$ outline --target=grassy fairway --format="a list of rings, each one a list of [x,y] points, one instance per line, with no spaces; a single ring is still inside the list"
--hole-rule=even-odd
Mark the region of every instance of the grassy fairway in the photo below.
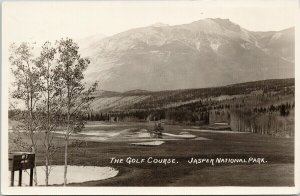
[[[84,141],[79,147],[71,144],[69,161],[70,165],[97,166],[111,166],[120,170],[117,177],[101,181],[88,182],[77,184],[71,184],[74,186],[294,186],[293,176],[294,170],[294,138],[278,138],[262,135],[249,133],[203,132],[194,127],[169,125],[165,127],[165,131],[170,133],[177,134],[184,129],[196,129],[190,133],[209,140],[168,140],[160,146],[151,147],[130,145],[130,142],[125,140],[93,142],[91,141]],[[213,166],[210,164],[189,164],[188,161],[191,157],[198,158],[208,158],[212,159],[221,158],[264,158],[268,162],[264,164],[256,164],[250,163],[240,164],[218,164]],[[176,158],[177,164],[156,164],[142,163],[138,164],[116,163],[118,164],[109,163],[112,157],[125,159],[131,157],[141,159],[150,157],[159,158]],[[119,124],[115,126],[92,127],[87,127],[85,131],[95,131],[99,130],[104,131],[115,130],[116,132],[130,128],[149,128],[148,124],[138,123],[140,124]],[[63,164],[63,148],[57,152],[54,158],[53,164]],[[43,164],[43,153],[42,149],[37,156],[39,166]],[[60,137],[56,140],[62,140]]]

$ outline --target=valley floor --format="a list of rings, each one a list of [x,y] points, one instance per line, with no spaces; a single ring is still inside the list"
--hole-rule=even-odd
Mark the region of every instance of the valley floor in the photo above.
[[[202,130],[198,127],[175,125],[164,125],[164,132],[178,134],[183,131],[190,130],[189,133],[205,139],[181,139],[167,140],[162,144],[158,146],[143,146],[131,145],[133,140],[140,141],[141,137],[129,140],[114,140],[111,131],[118,132],[126,130],[140,130],[151,129],[152,123],[123,123],[111,124],[99,122],[89,122],[83,133],[90,131],[96,132],[99,131],[108,133],[112,138],[105,140],[94,141],[86,140],[80,140],[79,144],[74,142],[70,145],[69,165],[92,166],[110,166],[120,171],[117,176],[109,179],[98,181],[93,181],[76,184],[68,184],[71,186],[294,186],[294,138],[278,138],[260,134],[229,132]],[[196,164],[189,163],[192,158],[197,159],[203,159],[215,160],[219,158],[226,159],[241,159],[247,161],[240,163],[223,163],[219,164],[201,163]],[[176,159],[175,163],[163,164],[157,164],[144,162],[127,164],[126,160],[131,158],[148,160],[147,159]],[[63,164],[64,156],[63,148],[56,153],[53,161],[53,165],[58,165]],[[42,148],[37,155],[38,165],[43,165],[43,152]],[[264,162],[260,164],[254,161],[247,162],[250,158],[258,160],[257,158],[263,158]],[[112,158],[120,159],[124,159],[124,163],[111,163]],[[56,137],[56,140],[62,143],[62,137]]]

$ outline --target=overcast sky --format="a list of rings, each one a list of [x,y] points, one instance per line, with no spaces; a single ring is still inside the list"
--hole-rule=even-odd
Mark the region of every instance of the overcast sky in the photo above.
[[[189,23],[204,18],[227,18],[236,23],[249,30],[260,31],[281,30],[293,26],[295,21],[294,12],[297,7],[297,1],[289,0],[268,0],[254,1],[236,0],[231,3],[227,0],[225,1],[202,0],[204,1],[151,1],[137,2],[133,1],[121,2],[105,2],[101,1],[79,2],[70,2],[66,1],[62,2],[53,1],[41,2],[5,2],[3,8],[3,33],[5,37],[5,42],[17,41],[38,41],[53,40],[68,36],[73,38],[78,39],[97,34],[112,35],[133,28],[147,26],[159,22],[165,23],[171,25]]]

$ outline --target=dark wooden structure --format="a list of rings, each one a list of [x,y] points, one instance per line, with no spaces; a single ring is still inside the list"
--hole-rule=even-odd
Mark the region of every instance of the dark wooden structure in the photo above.
[[[29,186],[32,186],[33,184],[33,170],[35,166],[35,155],[34,153],[26,152],[11,152],[13,153],[9,153],[9,171],[11,171],[11,186],[14,186],[14,173],[15,171],[19,171],[19,180],[18,185],[21,186],[22,184],[22,170],[30,169],[30,179]]]

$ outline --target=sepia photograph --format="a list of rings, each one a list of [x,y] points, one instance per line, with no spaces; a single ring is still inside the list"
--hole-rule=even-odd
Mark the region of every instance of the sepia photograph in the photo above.
[[[196,1],[8,1],[2,2],[1,124],[1,194],[12,194],[183,194],[299,194],[299,160],[297,155],[299,135],[296,131],[296,105],[297,46],[297,24],[299,20],[299,2],[291,0],[265,1],[261,0],[243,1],[236,0]]]

